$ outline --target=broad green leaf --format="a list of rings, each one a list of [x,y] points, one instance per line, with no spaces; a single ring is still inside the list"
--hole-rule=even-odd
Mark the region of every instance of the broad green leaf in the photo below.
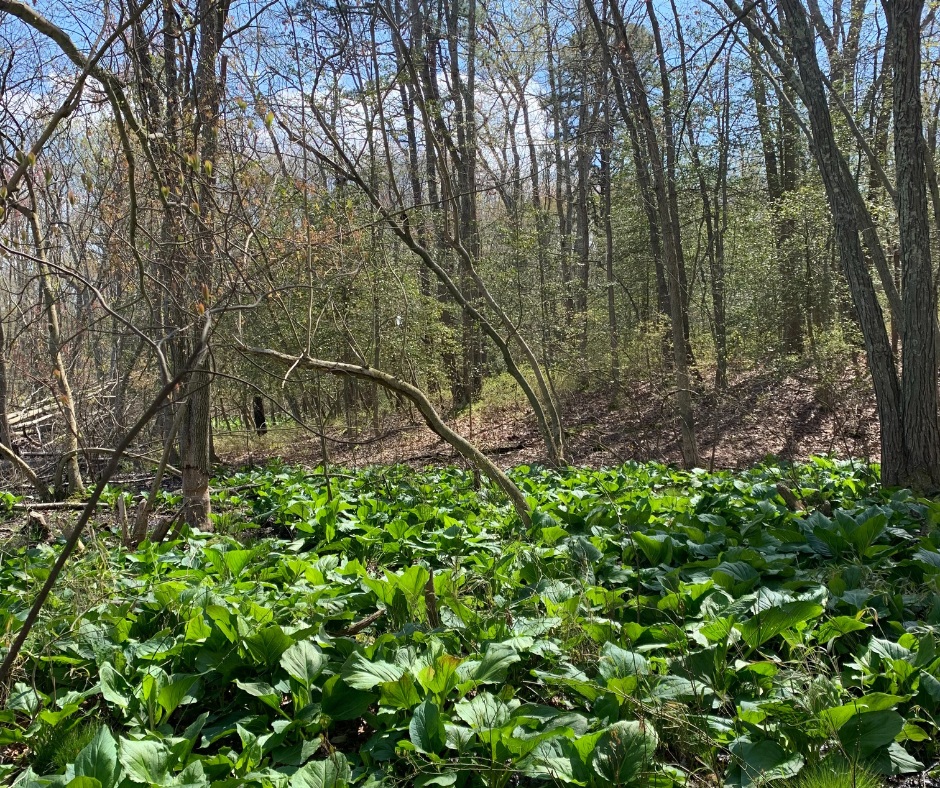
[[[410,738],[418,751],[431,754],[440,752],[446,742],[446,733],[439,707],[433,701],[426,700],[415,708],[414,713],[409,725]]]
[[[102,788],[102,784],[98,779],[85,776],[76,776],[67,783],[65,784],[65,788]]]
[[[804,622],[817,617],[823,612],[823,606],[807,601],[796,601],[768,608],[747,620],[740,626],[743,639],[753,650],[784,631],[792,628]]]
[[[342,681],[341,677],[337,675],[332,677],[324,684],[321,704],[322,713],[335,720],[347,720],[359,718],[377,698],[374,694],[351,688]]]
[[[472,679],[478,683],[498,683],[504,681],[506,676],[506,670],[508,666],[521,660],[514,646],[509,643],[489,643],[483,658],[472,675]]]
[[[634,542],[652,566],[669,565],[672,559],[674,542],[669,536],[663,535],[649,536],[639,531],[634,531],[631,535]]]
[[[875,774],[888,775],[908,774],[922,772],[925,765],[913,757],[897,742],[893,742],[886,747],[881,749],[866,763],[866,767]]]
[[[615,678],[622,678],[644,674],[648,672],[648,664],[645,658],[636,652],[623,649],[615,644],[608,642],[601,649],[598,664],[599,675],[606,681]]]
[[[165,745],[160,742],[149,740],[138,741],[122,738],[120,742],[120,753],[119,758],[129,778],[134,782],[161,785],[167,780],[169,767],[169,753]]]
[[[157,699],[158,704],[163,708],[167,717],[179,706],[189,691],[198,680],[198,675],[174,674],[171,678],[170,683],[161,688],[158,694]]]
[[[245,639],[245,643],[249,651],[256,660],[271,668],[278,664],[281,656],[292,644],[291,638],[284,633],[280,626],[274,625],[264,629]]]
[[[120,771],[118,757],[117,744],[110,731],[106,726],[101,725],[92,741],[81,750],[75,760],[74,769],[76,777],[93,778],[99,782],[102,788],[113,788],[118,782]]]
[[[483,691],[469,700],[462,700],[454,708],[454,712],[465,722],[476,730],[488,730],[501,727],[507,724],[510,718],[510,710],[503,701],[488,692]]]
[[[828,731],[835,731],[839,729],[854,716],[868,712],[889,710],[898,704],[909,700],[911,696],[900,696],[882,693],[870,693],[841,706],[829,708],[821,712],[820,716]]]
[[[419,704],[421,700],[410,674],[404,673],[395,681],[380,684],[380,705],[389,706],[405,709],[409,709]]]
[[[17,682],[13,687],[7,699],[5,708],[11,710],[20,711],[31,717],[36,715],[41,706],[41,700],[35,689],[23,682]]]
[[[353,652],[342,667],[341,674],[344,681],[351,687],[361,690],[369,690],[380,684],[397,681],[405,671],[403,667],[382,661],[371,662],[362,652]]]
[[[817,640],[821,642],[828,642],[849,633],[866,629],[869,625],[854,618],[849,616],[837,616],[822,623],[816,633]]]
[[[865,759],[874,754],[876,750],[891,743],[904,727],[904,718],[895,711],[884,711],[865,712],[854,716],[839,729],[838,735],[843,748],[849,757],[855,759]]]
[[[415,788],[426,788],[426,786],[441,786],[445,788],[455,784],[459,776],[459,772],[453,771],[447,771],[439,773],[430,773],[421,775],[415,779],[414,784]]]
[[[731,762],[726,775],[726,783],[734,788],[746,788],[753,785],[762,785],[768,781],[794,777],[802,767],[804,762],[801,756],[788,753],[775,741],[764,739],[753,743],[746,736],[735,740],[729,747]]]
[[[760,577],[756,569],[747,562],[739,561],[737,562],[723,562],[713,571],[712,578],[715,584],[729,592],[733,597],[739,597],[751,590],[756,584]]]
[[[114,668],[109,662],[104,662],[99,671],[99,683],[103,697],[109,702],[123,709],[127,709],[133,698],[133,692],[126,681]]]
[[[231,573],[233,577],[238,577],[251,560],[254,551],[248,550],[230,550],[224,554],[224,561]]]
[[[419,672],[418,677],[419,682],[426,691],[437,695],[443,698],[458,684],[457,670],[461,662],[460,658],[447,654],[443,654],[436,658],[433,664],[426,667]]]
[[[328,660],[315,645],[308,641],[301,641],[293,645],[284,652],[280,659],[281,666],[295,679],[308,689],[312,687],[313,683],[322,670]]]
[[[597,741],[591,760],[595,772],[608,783],[616,785],[623,785],[632,781],[649,766],[658,745],[658,737],[654,729],[648,722],[638,721],[618,721],[608,727]]]
[[[328,760],[311,761],[294,773],[289,780],[289,788],[337,788],[347,783],[351,778],[351,772],[345,757],[342,753],[336,752]]]
[[[430,576],[429,571],[418,565],[412,565],[397,578],[397,588],[404,594],[409,609],[415,618],[419,618],[424,615],[425,605],[424,591]]]

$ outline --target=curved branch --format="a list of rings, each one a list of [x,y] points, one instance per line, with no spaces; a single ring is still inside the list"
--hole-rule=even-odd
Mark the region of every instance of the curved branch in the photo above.
[[[341,376],[346,375],[374,382],[388,389],[403,395],[413,402],[430,428],[496,484],[509,498],[526,527],[531,524],[529,504],[519,489],[508,476],[471,443],[446,425],[425,394],[418,388],[385,372],[369,367],[317,359],[306,355],[297,357],[269,349],[249,347],[239,344],[239,350],[254,356],[269,358],[285,364]]]

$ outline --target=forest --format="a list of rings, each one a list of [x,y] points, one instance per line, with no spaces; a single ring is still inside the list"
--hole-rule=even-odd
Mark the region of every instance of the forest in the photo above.
[[[28,788],[328,788],[584,786],[606,788],[926,788],[940,778],[940,178],[940,24],[935,0],[463,0],[0,0],[0,784]]]

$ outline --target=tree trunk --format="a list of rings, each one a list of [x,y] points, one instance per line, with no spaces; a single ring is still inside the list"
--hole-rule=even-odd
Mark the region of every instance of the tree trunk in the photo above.
[[[673,221],[661,150],[656,133],[656,125],[649,106],[647,94],[634,55],[628,32],[617,2],[610,5],[614,18],[619,46],[623,54],[621,62],[626,72],[626,84],[632,97],[633,105],[638,111],[640,124],[646,144],[652,171],[652,181],[662,233],[664,263],[669,282],[669,300],[682,456],[684,465],[690,468],[698,466],[700,462],[695,431],[694,414],[685,330],[684,309],[677,243],[681,243],[674,233],[679,224]],[[609,45],[592,0],[586,0],[585,4],[592,18],[614,82],[622,115],[629,116],[617,65],[612,58]]]
[[[857,188],[848,165],[837,144],[827,101],[823,76],[816,57],[815,43],[807,22],[805,10],[799,0],[779,0],[787,21],[788,43],[796,58],[813,136],[813,149],[829,201],[838,248],[863,335],[875,392],[881,432],[881,459],[883,484],[897,485],[905,474],[901,392],[892,352],[881,309],[863,250],[856,206]]]
[[[253,422],[256,435],[261,436],[265,435],[268,430],[267,422],[264,405],[264,398],[257,394],[253,399]]]
[[[78,462],[79,446],[78,438],[79,434],[75,411],[74,401],[68,375],[62,355],[62,345],[58,309],[56,303],[56,298],[46,260],[46,248],[39,227],[37,215],[38,207],[31,183],[27,180],[33,208],[27,214],[37,254],[39,280],[45,316],[49,355],[59,401],[66,424],[64,451],[70,496],[84,491],[84,486]]]
[[[605,100],[605,129],[600,151],[601,177],[601,185],[603,201],[603,220],[605,243],[605,261],[608,319],[608,328],[611,357],[611,380],[615,388],[615,392],[619,393],[620,371],[618,326],[615,296],[615,283],[613,262],[614,258],[614,249],[611,216],[612,200],[611,148],[613,141],[609,101]]]
[[[919,490],[936,490],[940,484],[940,427],[938,421],[937,365],[935,324],[937,317],[931,264],[926,179],[926,144],[923,136],[921,40],[920,22],[925,0],[883,0],[893,44],[893,85],[895,160],[897,179],[900,254],[902,271],[903,319],[901,326],[902,356],[901,388],[906,468],[902,471],[901,483]]]
[[[8,422],[8,369],[6,351],[6,343],[4,329],[4,320],[0,317],[0,444],[11,450],[13,449]]]

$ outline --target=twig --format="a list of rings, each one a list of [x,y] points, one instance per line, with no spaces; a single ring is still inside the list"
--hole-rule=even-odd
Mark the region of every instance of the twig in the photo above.
[[[385,614],[385,609],[380,609],[363,619],[351,625],[340,633],[343,636],[354,636],[375,622]]]

